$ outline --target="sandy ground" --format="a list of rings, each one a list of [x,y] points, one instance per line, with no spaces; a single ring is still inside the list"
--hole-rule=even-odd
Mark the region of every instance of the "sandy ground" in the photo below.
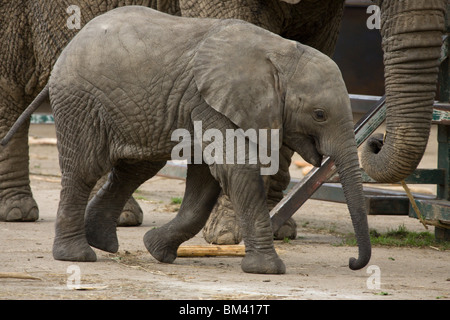
[[[58,204],[60,184],[56,147],[51,145],[32,145],[30,149],[31,186],[40,208],[40,219],[34,223],[0,223],[0,273],[13,272],[31,275],[34,279],[0,278],[0,299],[248,299],[252,300],[269,299],[374,299],[381,300],[404,299],[450,299],[450,256],[448,251],[440,251],[433,248],[416,248],[374,247],[369,267],[353,272],[348,267],[348,258],[357,255],[357,248],[338,245],[342,240],[328,231],[351,232],[351,224],[346,205],[320,201],[310,200],[293,216],[298,225],[298,238],[289,242],[277,241],[276,247],[287,268],[287,273],[283,275],[256,275],[243,273],[240,267],[241,257],[219,257],[179,258],[172,264],[163,264],[156,261],[145,249],[142,238],[147,230],[161,225],[173,218],[176,213],[169,199],[183,196],[184,181],[158,177],[150,180],[140,187],[137,195],[138,201],[144,211],[144,221],[140,227],[117,228],[120,246],[118,254],[111,254],[96,250],[98,261],[94,263],[80,263],[57,261],[51,255],[56,209]],[[423,227],[417,220],[402,216],[369,216],[369,226],[379,231],[394,229],[403,224],[410,230],[424,231]],[[54,127],[50,125],[32,125],[30,134],[39,138],[54,137]],[[429,149],[421,166],[435,167],[435,133],[433,133]],[[200,234],[185,244],[206,244]],[[301,177],[300,169],[292,166],[292,176]],[[83,290],[76,290],[77,278]]]

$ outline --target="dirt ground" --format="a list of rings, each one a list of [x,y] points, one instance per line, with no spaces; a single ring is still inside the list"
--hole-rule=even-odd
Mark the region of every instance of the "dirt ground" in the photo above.
[[[298,225],[298,238],[288,242],[276,241],[276,249],[288,268],[285,275],[264,275],[244,274],[240,267],[241,257],[219,257],[179,258],[172,264],[160,264],[146,251],[142,239],[147,230],[160,226],[173,218],[176,213],[170,202],[172,197],[183,197],[184,181],[158,177],[153,178],[140,187],[136,197],[144,212],[144,220],[142,226],[117,228],[120,245],[118,254],[111,254],[96,250],[98,261],[94,263],[63,262],[54,260],[51,253],[54,234],[55,215],[59,199],[60,181],[56,147],[52,145],[31,145],[30,152],[31,185],[40,209],[40,219],[33,223],[0,223],[0,273],[13,272],[34,277],[34,279],[0,278],[0,299],[220,299],[248,299],[252,300],[269,299],[356,299],[360,300],[373,299],[382,300],[405,299],[450,299],[450,256],[448,251],[440,251],[433,247],[417,248],[374,247],[369,267],[353,272],[348,267],[348,258],[357,255],[357,248],[339,245],[342,239],[327,231],[348,232],[352,231],[351,223],[346,205],[320,201],[310,200],[293,216]],[[424,227],[417,220],[402,216],[369,216],[369,226],[379,231],[394,229],[403,224],[410,230],[424,231]],[[436,167],[436,137],[434,132],[430,139],[430,145],[421,167]],[[54,127],[50,125],[32,125],[30,135],[39,138],[54,138]],[[185,244],[206,244],[201,233]],[[292,165],[292,176],[301,178],[301,170]],[[74,288],[76,278],[80,280],[81,290]],[[427,192],[434,192],[429,186],[420,186]]]

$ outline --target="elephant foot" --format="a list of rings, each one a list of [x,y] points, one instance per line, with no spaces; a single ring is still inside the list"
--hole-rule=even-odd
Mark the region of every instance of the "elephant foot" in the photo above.
[[[136,200],[132,197],[131,196],[125,205],[123,210],[121,214],[118,219],[117,226],[121,227],[122,226],[138,226],[142,224],[143,218],[143,212]]]
[[[274,239],[277,240],[283,240],[287,238],[290,239],[296,239],[297,235],[297,225],[295,221],[291,218],[289,218],[274,234]]]
[[[85,237],[84,236],[79,236],[69,239],[65,239],[55,238],[53,246],[53,255],[54,259],[58,260],[67,261],[90,262],[96,262],[97,258],[95,253],[86,241]]]
[[[151,255],[157,260],[164,263],[172,263],[176,259],[177,255],[177,251],[180,244],[173,241],[167,239],[168,230],[164,226],[159,228],[148,231],[144,236],[144,244]]]
[[[285,265],[275,252],[268,254],[264,254],[256,252],[246,252],[246,254],[242,261],[241,266],[242,270],[247,273],[266,274],[283,274],[287,271]]]
[[[112,253],[117,253],[119,246],[116,230],[116,222],[114,218],[99,209],[97,209],[92,206],[88,206],[85,217],[85,226],[86,238],[89,245],[101,250]]]
[[[35,201],[30,194],[26,196],[17,196],[10,199],[3,200],[0,204],[0,221],[11,222],[33,222],[37,220],[39,216],[39,212],[38,207]]]
[[[227,196],[221,195],[213,209],[209,218],[203,230],[203,237],[207,243],[222,245],[231,245],[240,243],[242,240],[242,233],[237,217]]]

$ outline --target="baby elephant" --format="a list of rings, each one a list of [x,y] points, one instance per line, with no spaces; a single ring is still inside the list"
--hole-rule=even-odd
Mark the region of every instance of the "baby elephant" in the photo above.
[[[271,151],[273,160],[282,144],[299,153],[303,158],[316,166],[320,166],[323,155],[328,155],[334,160],[342,182],[359,247],[359,257],[350,259],[350,269],[363,268],[370,260],[371,249],[349,98],[339,69],[331,59],[314,49],[280,37],[246,22],[234,20],[195,19],[170,16],[145,7],[131,6],[113,10],[90,21],[65,48],[54,67],[48,85],[31,106],[34,106],[48,94],[55,118],[62,176],[62,187],[57,217],[53,253],[55,260],[96,261],[96,256],[91,246],[110,252],[118,251],[116,222],[125,203],[138,186],[156,174],[174,154],[182,153],[189,160],[184,200],[176,217],[164,226],[147,232],[144,237],[145,246],[157,260],[170,263],[176,258],[179,245],[197,234],[205,224],[221,190],[229,196],[242,225],[246,254],[242,261],[242,270],[252,273],[285,273],[285,266],[274,249],[271,222],[266,203],[266,194],[261,173],[268,168],[267,156],[262,162],[261,150]],[[88,197],[98,179],[109,171],[109,180],[88,204]]]

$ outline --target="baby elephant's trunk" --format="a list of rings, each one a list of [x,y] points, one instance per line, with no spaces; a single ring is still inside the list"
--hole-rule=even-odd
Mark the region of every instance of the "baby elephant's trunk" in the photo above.
[[[361,173],[358,158],[356,143],[352,131],[352,138],[348,138],[344,143],[337,144],[335,155],[331,157],[335,162],[346,199],[359,249],[359,255],[357,259],[351,257],[349,264],[350,269],[355,270],[363,268],[369,262],[371,255],[371,246],[368,227],[367,212],[363,191]]]

